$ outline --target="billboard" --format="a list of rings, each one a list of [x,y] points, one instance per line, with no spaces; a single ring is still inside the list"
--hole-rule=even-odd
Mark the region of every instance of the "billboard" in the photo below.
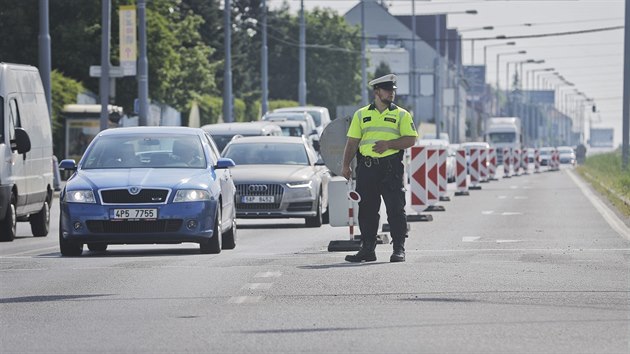
[[[474,66],[464,66],[464,76],[468,84],[469,88],[467,91],[470,100],[479,100],[485,93],[485,73],[486,67],[482,65],[478,65]]]

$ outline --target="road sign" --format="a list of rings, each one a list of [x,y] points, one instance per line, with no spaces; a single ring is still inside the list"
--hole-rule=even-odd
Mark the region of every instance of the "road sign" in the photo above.
[[[109,76],[110,78],[114,78],[123,77],[124,75],[123,69],[119,66],[110,66],[109,71]],[[100,77],[101,75],[101,66],[100,66],[92,65],[94,66],[90,66],[89,73],[90,77]]]
[[[137,47],[136,32],[136,9],[135,5],[124,5],[119,7],[119,34],[120,56],[120,63],[125,76],[136,76]]]

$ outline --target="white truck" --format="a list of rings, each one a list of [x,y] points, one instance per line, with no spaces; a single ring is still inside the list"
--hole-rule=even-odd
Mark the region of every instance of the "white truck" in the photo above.
[[[523,141],[521,120],[517,117],[491,117],[487,119],[484,140],[497,150],[497,164],[502,164],[503,160],[503,148],[520,149]]]

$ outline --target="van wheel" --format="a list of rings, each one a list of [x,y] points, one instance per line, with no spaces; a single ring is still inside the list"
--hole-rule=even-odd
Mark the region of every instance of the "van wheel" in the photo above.
[[[7,207],[6,213],[3,221],[0,221],[0,241],[8,242],[13,241],[16,235],[17,223],[17,219],[15,203],[15,197],[13,194]]]
[[[221,221],[221,207],[219,202],[217,206],[217,213],[213,229],[213,235],[210,239],[204,240],[200,242],[200,252],[203,254],[220,254],[222,246]]]
[[[50,206],[48,202],[49,201],[45,201],[41,210],[36,214],[30,216],[30,222],[32,234],[36,237],[42,237],[47,236],[49,232],[50,214]]]

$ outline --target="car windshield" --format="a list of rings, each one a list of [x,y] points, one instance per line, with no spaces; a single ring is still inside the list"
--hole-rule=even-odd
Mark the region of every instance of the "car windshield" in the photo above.
[[[516,141],[516,134],[512,132],[504,132],[502,133],[490,133],[489,136],[489,140],[488,142],[492,144],[501,143],[511,143]]]
[[[166,168],[206,168],[206,161],[201,142],[197,136],[185,135],[129,135],[103,136],[95,140],[82,160],[82,169],[89,169]]]
[[[569,154],[573,153],[573,150],[570,148],[559,148],[558,150],[560,154]]]
[[[281,128],[284,136],[302,136],[304,133],[302,126],[282,126]]]
[[[300,165],[309,165],[307,154],[303,144],[295,143],[276,143],[260,142],[258,143],[240,143],[229,145],[223,153],[224,157],[230,158],[238,165],[261,164]]]

